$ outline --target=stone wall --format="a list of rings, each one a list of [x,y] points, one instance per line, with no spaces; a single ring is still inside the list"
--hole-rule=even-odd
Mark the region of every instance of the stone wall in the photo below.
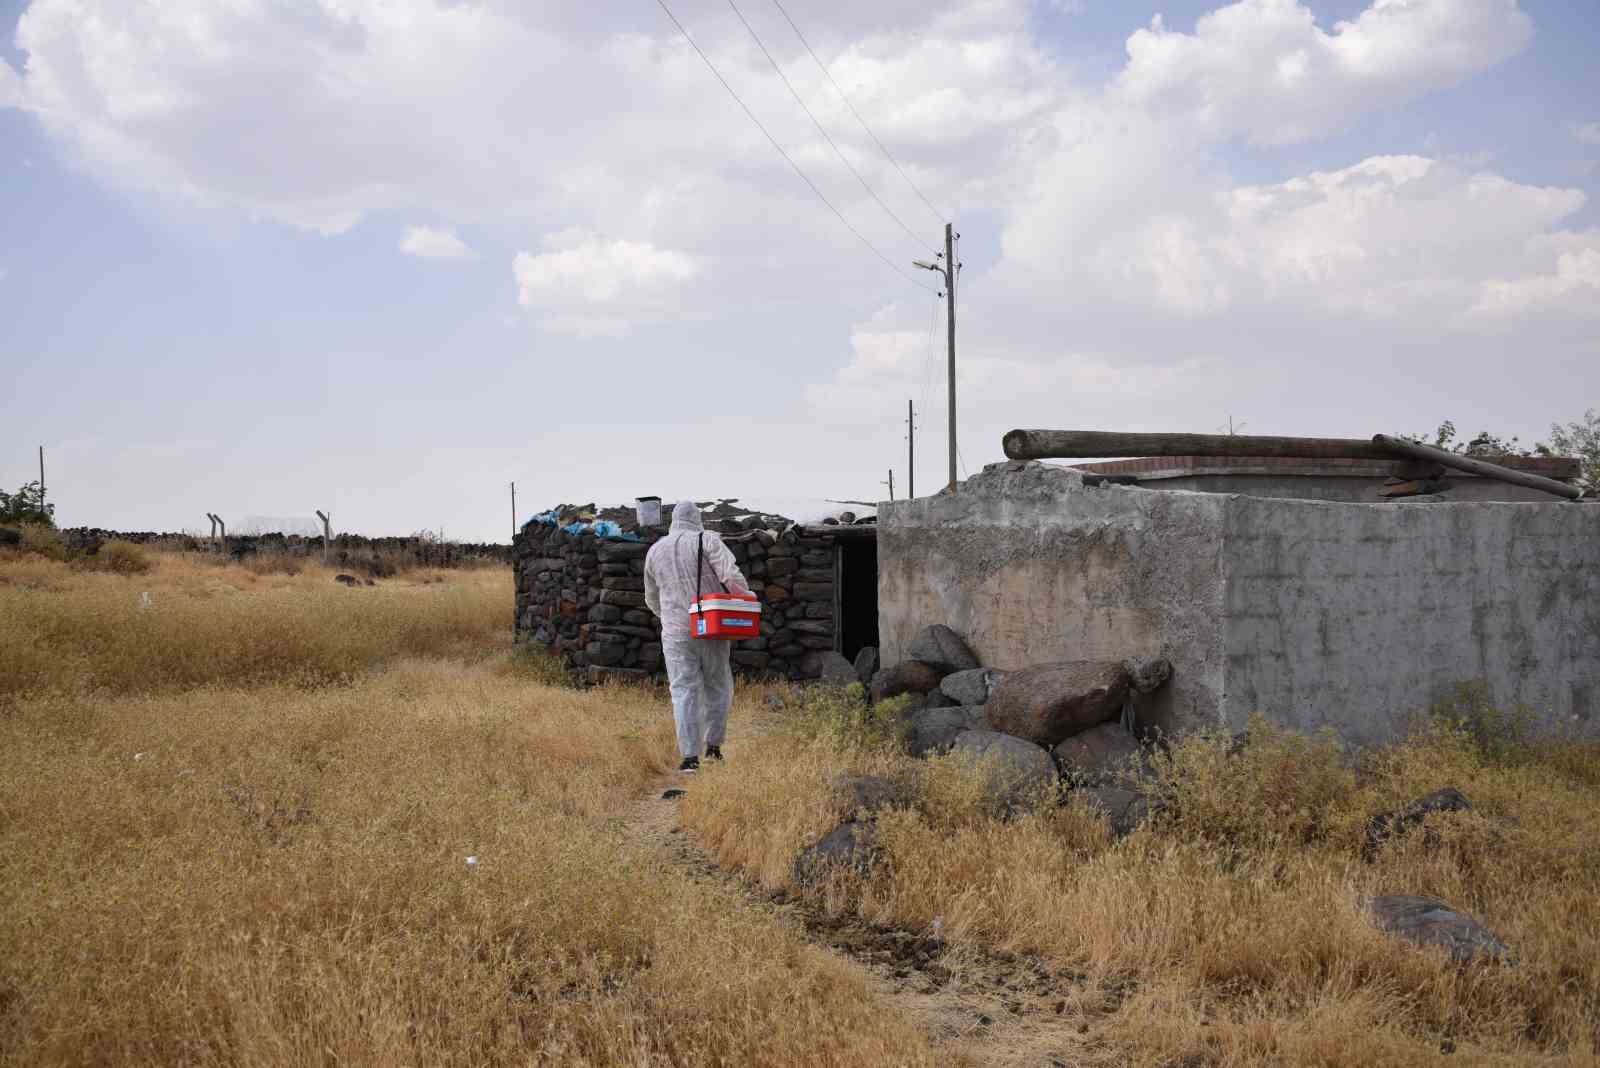
[[[1546,727],[1600,728],[1600,503],[1329,503],[1086,484],[1078,473],[1036,464],[999,464],[960,485],[956,493],[882,505],[879,520],[879,610],[883,662],[896,664],[921,626],[944,622],[964,635],[984,664],[1004,671],[1050,661],[1161,656],[1173,663],[1172,681],[1139,716],[1171,731],[1212,724],[1239,729],[1253,711],[1301,729],[1331,727],[1355,743],[1395,738],[1409,714],[1446,697],[1462,683],[1481,683],[1501,707],[1526,706]]]
[[[638,541],[599,537],[592,533],[569,533],[556,526],[530,521],[517,536],[513,547],[516,579],[516,640],[542,645],[592,677],[643,678],[663,673],[659,623],[645,606],[643,568],[647,548],[667,532],[659,527],[637,528]],[[826,527],[790,527],[781,533],[767,529],[727,531],[720,534],[763,604],[760,636],[735,643],[732,655],[736,671],[748,675],[772,675],[796,679],[816,677],[821,671],[820,654],[836,649],[835,538]]]
[[[409,564],[441,568],[511,562],[512,547],[505,544],[444,541],[420,537],[372,537],[343,533],[334,535],[329,554],[330,564],[357,567],[377,557],[395,557]],[[218,550],[216,541],[209,536],[177,533],[115,531],[99,528],[79,527],[62,529],[59,533],[69,549],[92,554],[106,541],[119,540],[167,551],[209,552]],[[225,538],[227,554],[237,557],[258,553],[277,553],[321,560],[324,540],[321,536],[269,534],[229,535]]]

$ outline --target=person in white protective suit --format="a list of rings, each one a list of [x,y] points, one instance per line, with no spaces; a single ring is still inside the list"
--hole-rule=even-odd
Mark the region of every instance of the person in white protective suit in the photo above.
[[[689,609],[699,590],[704,593],[730,592],[749,593],[748,586],[729,549],[715,533],[705,532],[700,508],[692,501],[680,501],[673,509],[669,534],[652,545],[645,559],[644,579],[646,604],[661,621],[663,652],[670,687],[682,772],[698,771],[701,756],[722,761],[721,749],[733,696],[733,679],[730,662],[731,641],[692,638]]]

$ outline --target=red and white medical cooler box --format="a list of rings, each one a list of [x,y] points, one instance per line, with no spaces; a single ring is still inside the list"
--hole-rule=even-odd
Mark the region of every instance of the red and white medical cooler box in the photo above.
[[[761,605],[755,595],[728,592],[705,595],[690,605],[691,631],[694,638],[733,640],[742,640],[759,636]]]

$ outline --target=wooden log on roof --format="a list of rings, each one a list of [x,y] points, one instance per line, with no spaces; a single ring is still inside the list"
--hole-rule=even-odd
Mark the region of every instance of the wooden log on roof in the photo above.
[[[1002,442],[1006,456],[1013,460],[1118,457],[1187,456],[1282,457],[1313,459],[1391,459],[1393,454],[1365,439],[1318,438],[1170,433],[1131,433],[1071,430],[1016,430],[1006,433]]]
[[[1003,437],[1004,454],[1011,460],[1078,459],[1157,456],[1322,459],[1360,459],[1392,462],[1403,455],[1443,463],[1439,457],[1457,455],[1422,445],[1426,453],[1398,453],[1372,439],[1317,438],[1171,433],[1131,433],[1075,430],[1032,430],[1014,429]],[[1540,471],[1550,479],[1577,479],[1581,462],[1569,457],[1503,457],[1507,464],[1516,464],[1516,469]],[[1509,469],[1503,464],[1490,464],[1500,470]],[[1387,440],[1404,440],[1378,435]]]
[[[1373,444],[1396,454],[1419,460],[1430,460],[1442,465],[1483,477],[1538,490],[1569,499],[1576,499],[1582,496],[1582,491],[1571,485],[1475,458],[1456,454],[1440,449],[1379,433],[1372,438]]]

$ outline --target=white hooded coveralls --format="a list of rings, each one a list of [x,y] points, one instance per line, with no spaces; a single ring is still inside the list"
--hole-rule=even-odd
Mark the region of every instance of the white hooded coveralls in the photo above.
[[[729,590],[748,593],[748,585],[729,549],[715,533],[705,532],[700,509],[693,501],[683,501],[674,506],[669,534],[652,545],[645,558],[644,579],[646,604],[661,621],[664,662],[667,669],[680,755],[685,758],[702,756],[706,746],[722,746],[733,692],[729,641],[692,638],[689,607],[696,598],[697,578],[700,592],[708,594]],[[697,574],[702,535],[704,548],[703,572]]]

